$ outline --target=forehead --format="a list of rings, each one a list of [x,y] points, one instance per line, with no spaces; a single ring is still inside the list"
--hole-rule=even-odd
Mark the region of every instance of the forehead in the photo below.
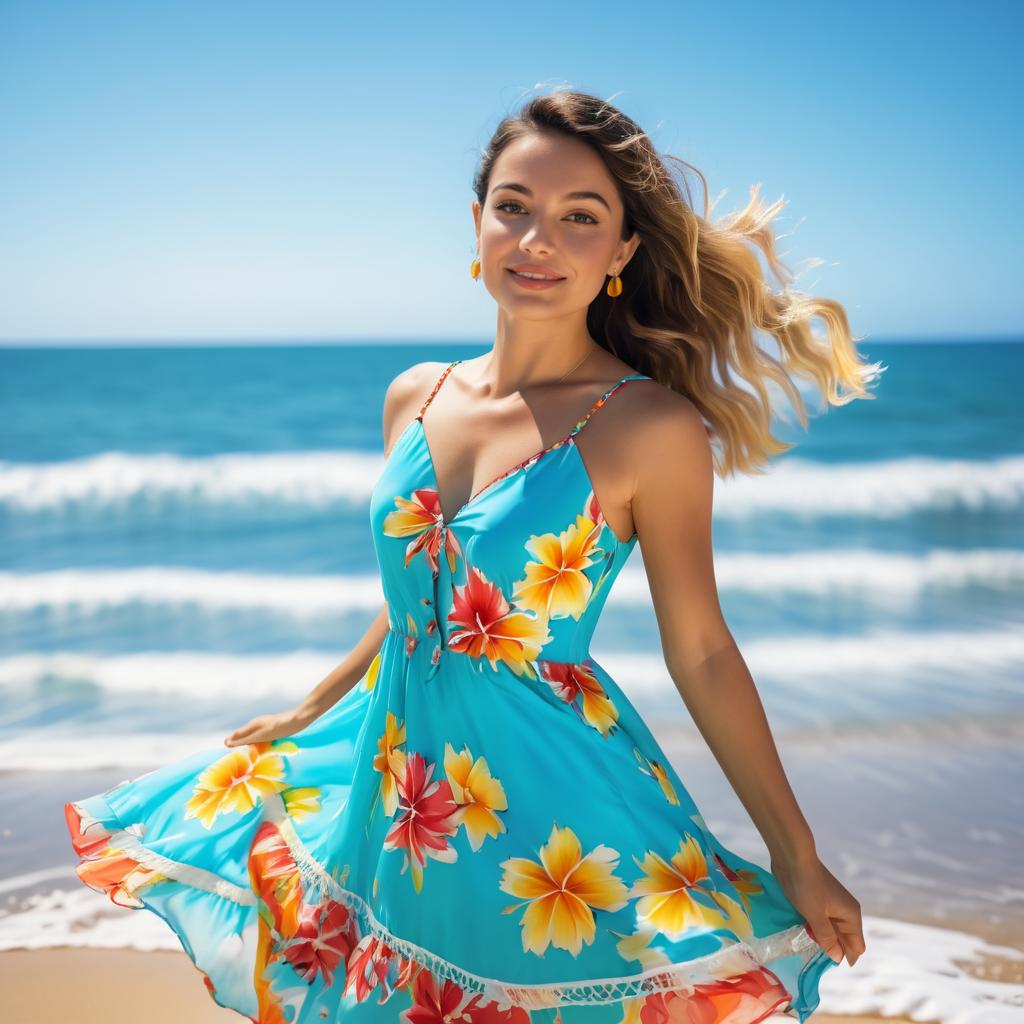
[[[492,169],[490,187],[508,181],[513,181],[527,186],[537,194],[549,192],[559,195],[573,190],[588,189],[600,192],[614,209],[618,202],[615,181],[598,155],[588,144],[570,137],[549,133],[532,133],[510,142],[496,159]]]

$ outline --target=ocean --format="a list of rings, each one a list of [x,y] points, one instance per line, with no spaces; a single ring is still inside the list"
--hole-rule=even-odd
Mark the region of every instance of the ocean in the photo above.
[[[62,805],[221,740],[255,714],[287,708],[317,684],[365,630],[382,604],[368,521],[368,499],[382,463],[381,405],[390,378],[415,361],[474,357],[487,345],[427,344],[0,348],[0,942],[0,946],[178,945],[164,924],[111,905],[77,881]],[[716,480],[713,535],[721,608],[756,680],[781,756],[824,861],[863,904],[870,952],[849,974],[869,978],[871,950],[918,944],[922,964],[954,957],[934,934],[1024,948],[1024,405],[1024,343],[982,341],[887,343],[866,341],[860,351],[887,366],[872,399],[813,413],[807,430],[783,420],[775,433],[795,446],[764,475]],[[714,832],[745,857],[768,864],[764,846],[693,723],[665,668],[638,543],[611,595],[591,647],[650,723]],[[835,970],[824,979],[822,1008],[856,1007],[878,978],[856,985]],[[929,991],[924,966],[899,976],[900,992]],[[957,967],[958,998],[977,996],[985,982]]]

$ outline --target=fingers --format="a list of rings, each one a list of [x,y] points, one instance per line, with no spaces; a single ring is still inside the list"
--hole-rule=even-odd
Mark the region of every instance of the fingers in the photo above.
[[[273,738],[273,730],[274,718],[270,716],[261,716],[251,720],[228,736],[224,742],[226,746],[237,746]]]
[[[232,746],[271,740],[280,735],[280,716],[272,715],[264,715],[253,719],[229,735],[224,741],[226,746]]]
[[[807,929],[818,945],[824,949],[833,960],[840,962],[844,959],[852,967],[866,950],[858,907],[854,920],[828,919],[818,920],[813,924],[807,921]]]
[[[250,722],[231,733],[225,741],[225,745],[229,746],[242,744],[252,741],[253,733],[259,729],[256,723]]]
[[[846,959],[850,967],[854,965],[866,948],[862,938],[857,935],[839,931],[838,936]]]
[[[847,894],[847,898],[839,908],[831,915],[839,941],[842,945],[847,961],[851,967],[866,949],[863,933],[862,917],[860,903],[851,895]]]
[[[826,951],[832,960],[839,962],[843,959],[844,949],[838,938],[829,918],[823,917],[807,921],[807,929],[818,945]]]

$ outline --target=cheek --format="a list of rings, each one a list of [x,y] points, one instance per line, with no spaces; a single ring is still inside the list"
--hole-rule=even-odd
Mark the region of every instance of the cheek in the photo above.
[[[596,231],[578,230],[573,232],[566,232],[559,242],[558,249],[562,256],[575,267],[577,275],[581,277],[601,277],[609,262],[615,245]]]
[[[493,218],[488,218],[481,224],[481,240],[492,246],[503,246],[516,243],[520,233],[516,228],[514,222],[508,221],[503,221]]]

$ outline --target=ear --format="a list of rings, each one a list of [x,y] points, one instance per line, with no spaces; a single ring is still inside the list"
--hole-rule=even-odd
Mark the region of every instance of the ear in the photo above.
[[[632,258],[640,244],[641,240],[639,234],[635,231],[628,240],[620,241],[616,247],[613,265],[614,270],[608,271],[620,274]]]
[[[475,198],[471,205],[475,228],[475,233],[477,242],[479,241],[481,208],[480,204]]]

